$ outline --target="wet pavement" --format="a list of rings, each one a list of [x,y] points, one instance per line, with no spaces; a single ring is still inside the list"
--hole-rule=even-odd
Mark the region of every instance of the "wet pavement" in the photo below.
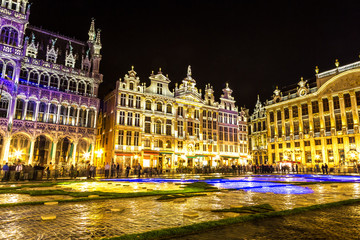
[[[354,198],[360,198],[360,183],[341,183],[339,184],[318,184],[306,186],[312,189],[315,193],[307,194],[280,194],[245,191],[230,191],[224,190],[220,192],[209,193],[205,196],[187,198],[185,202],[163,201],[157,201],[155,197],[149,197],[103,200],[73,203],[65,203],[53,206],[46,206],[42,205],[6,207],[1,208],[0,217],[0,239],[92,239],[122,235],[172,227],[182,226],[205,221],[222,219],[233,216],[231,214],[210,212],[214,209],[230,208],[233,204],[247,206],[268,203],[277,210],[281,210],[310,205],[339,201]],[[40,216],[56,215],[56,220],[43,221]],[[194,212],[199,216],[190,218],[183,215],[188,212]],[[113,212],[109,209],[119,209],[124,211]],[[113,185],[103,182],[106,187]],[[174,188],[179,185],[169,184]]]
[[[337,208],[331,208],[324,210],[319,210],[290,216],[271,218],[238,224],[231,225],[212,230],[207,231],[203,233],[176,238],[172,238],[170,239],[185,240],[217,240],[220,238],[229,240],[242,239],[344,239],[359,239],[360,233],[359,223],[360,215],[360,204],[339,207]]]

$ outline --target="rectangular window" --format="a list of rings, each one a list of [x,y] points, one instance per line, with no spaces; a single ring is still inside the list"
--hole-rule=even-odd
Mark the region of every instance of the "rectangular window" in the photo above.
[[[310,146],[310,141],[304,141],[304,146]]]
[[[275,144],[271,144],[271,149],[275,149]]]
[[[332,139],[326,139],[327,146],[328,145],[332,145]]]
[[[207,120],[205,119],[203,119],[203,128],[207,128]]]
[[[348,112],[346,113],[347,125],[348,129],[354,129],[354,124],[353,119],[352,112]]]
[[[183,118],[183,107],[178,107],[178,116],[182,116]]]
[[[183,148],[183,142],[182,141],[178,141],[178,150],[182,150]]]
[[[199,123],[195,123],[195,135],[198,139],[200,136],[200,128],[199,125],[200,127]]]
[[[284,110],[284,117],[285,119],[289,119],[289,110],[290,109],[286,108]],[[260,130],[260,129],[259,128],[259,130]]]
[[[330,132],[331,130],[331,123],[330,116],[325,116],[325,130],[326,132]]]
[[[337,131],[341,131],[342,129],[342,123],[341,116],[342,115],[339,114],[335,115],[335,119],[336,129]]]
[[[136,98],[136,108],[140,109],[141,107],[141,99],[138,95]]]
[[[315,118],[313,119],[314,129],[315,134],[316,133],[320,132],[320,119],[319,118]]]
[[[228,114],[224,114],[224,123],[228,123]]]
[[[325,99],[322,99],[323,105],[323,111],[325,112],[329,111],[329,102],[327,98],[323,98]]]
[[[269,116],[271,124],[273,121],[274,123],[274,113],[272,112],[270,112]]]
[[[359,107],[360,103],[360,91],[359,91],[355,93],[356,97],[356,102]]]
[[[233,142],[233,129],[231,128],[229,128],[229,141]]]
[[[193,136],[193,122],[187,122],[187,128],[188,126],[187,130],[189,135],[192,136]]]
[[[321,140],[317,139],[316,141],[315,139],[315,145],[321,145]]]
[[[203,130],[203,140],[207,140],[207,134],[206,130]]]
[[[163,85],[161,83],[157,83],[157,94],[163,94]]]
[[[291,148],[291,143],[286,143],[286,148]]]
[[[302,104],[301,106],[302,112],[302,116],[308,115],[308,105],[306,104]]]
[[[312,113],[319,113],[319,108],[318,101],[313,101],[312,104]]]
[[[224,141],[228,141],[228,128],[226,127],[224,127]]]
[[[277,121],[281,121],[282,120],[281,111],[279,111],[281,110],[277,111]]]
[[[183,137],[183,121],[178,121],[178,135],[179,137]]]
[[[294,135],[299,135],[299,122],[294,122]]]
[[[194,114],[194,118],[197,119],[201,118],[200,117],[200,111],[199,110],[195,110]]]
[[[127,132],[126,141],[126,145],[131,145],[131,142],[132,132],[130,131]]]
[[[216,141],[217,141],[217,136],[216,132],[213,132],[213,140]]]
[[[129,94],[128,101],[128,106],[131,108],[135,107],[134,106],[134,96],[130,95]]]
[[[223,139],[223,127],[219,127],[219,140],[222,141]]]
[[[330,162],[334,162],[333,150],[331,149],[329,149],[328,152],[328,161]]]
[[[126,94],[121,94],[120,101],[120,105],[122,106],[126,106]]]
[[[216,131],[217,126],[217,122],[215,121],[213,121],[213,129],[215,129]]]
[[[124,135],[124,131],[123,130],[119,130],[118,137],[118,145],[123,145],[124,141],[123,143]]]
[[[146,138],[148,139],[145,139],[144,143],[144,147],[149,148],[151,144],[150,141],[150,139]]]
[[[145,133],[151,133],[151,117],[145,117]]]
[[[311,151],[306,151],[305,154],[305,158],[307,163],[312,163]]]
[[[140,126],[140,114],[139,113],[135,113],[135,126],[138,127]]]
[[[298,148],[300,147],[300,142],[295,142],[295,147]]]
[[[274,138],[275,134],[274,126],[271,126],[270,128],[271,138]]]
[[[171,131],[172,127],[172,121],[170,120],[166,120],[166,135],[171,136],[172,135]]]
[[[208,126],[207,124],[208,128],[210,128],[211,130],[212,126],[212,121],[210,120],[208,120]]]
[[[285,134],[286,136],[290,136],[290,123],[286,123],[285,126]]]
[[[128,112],[127,124],[128,126],[132,126],[133,114],[132,112]]]
[[[234,142],[238,142],[238,130],[236,129],[234,129]]]
[[[212,134],[211,130],[208,130],[208,137],[207,135],[208,140],[211,140],[212,138]]]
[[[305,134],[309,134],[309,121],[308,120],[304,120],[303,123],[303,133]]]
[[[349,137],[349,143],[355,143],[355,137]]]
[[[282,149],[283,145],[280,143],[279,145],[278,143],[278,148],[281,149]]]
[[[333,105],[334,109],[340,109],[339,97],[338,96],[334,96],[333,99]]]
[[[297,106],[293,106],[292,108],[292,112],[293,118],[299,117],[298,116],[298,107]]]
[[[344,99],[345,108],[350,108],[351,106],[351,101],[350,94],[347,93],[343,95]]]
[[[277,128],[278,132],[278,136],[279,138],[282,137],[282,125],[280,124],[278,124]]]
[[[134,144],[135,146],[139,146],[139,132],[135,132],[134,135]]]
[[[121,125],[125,125],[125,112],[124,111],[120,111],[119,116],[120,116],[119,119],[119,124]]]
[[[343,138],[339,138],[337,139],[338,143],[339,144],[343,144]]]

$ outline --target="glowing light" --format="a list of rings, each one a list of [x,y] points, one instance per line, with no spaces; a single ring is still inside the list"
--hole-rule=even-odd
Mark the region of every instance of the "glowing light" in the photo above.
[[[137,155],[135,155],[134,158],[137,159],[140,157]]]
[[[97,157],[101,158],[99,157],[101,157],[103,153],[103,149],[101,149],[95,152],[97,155]]]
[[[90,153],[89,152],[85,152],[83,155],[84,158],[87,159],[90,157]]]
[[[14,153],[14,157],[18,159],[21,158],[22,153],[23,155],[22,150],[16,150]]]

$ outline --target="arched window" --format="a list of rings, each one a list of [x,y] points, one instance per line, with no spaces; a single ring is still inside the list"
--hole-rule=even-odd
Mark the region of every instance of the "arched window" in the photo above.
[[[78,93],[83,95],[85,92],[85,84],[83,82],[79,82],[78,85]]]
[[[88,115],[88,123],[87,127],[91,128],[94,127],[95,113],[93,109],[90,109]]]
[[[59,81],[57,76],[56,75],[52,75],[50,79],[50,87],[54,88],[58,88],[58,81]]]
[[[129,85],[129,89],[132,90],[134,90],[134,83],[132,81]]]
[[[83,108],[81,108],[79,116],[79,126],[83,127],[87,127],[85,126],[86,120],[86,110]]]
[[[46,107],[46,103],[42,102],[39,105],[38,114],[37,121],[40,122],[44,122],[45,120]]]
[[[23,69],[20,70],[20,80],[21,82],[25,82],[26,84],[28,77],[28,70],[23,68]]]
[[[167,106],[167,111],[166,112],[170,114],[172,113],[172,107],[169,103]]]
[[[61,105],[59,120],[59,124],[66,124],[67,112],[67,107],[63,105]]]
[[[72,107],[70,108],[69,121],[69,125],[75,125],[76,121],[76,108]]]
[[[36,102],[34,101],[29,101],[27,105],[27,109],[26,113],[25,120],[32,121],[35,115],[36,106]]]
[[[152,101],[148,100],[146,102],[146,110],[151,110],[151,102]]]
[[[60,87],[60,91],[65,91],[63,92],[67,91],[68,87],[68,80],[66,78],[62,78],[61,81]]]
[[[156,110],[162,112],[162,103],[161,102],[157,102],[157,106]]]
[[[51,123],[56,123],[57,115],[57,105],[52,103],[50,105],[49,113],[49,117],[48,122]]]
[[[162,140],[158,140],[158,146],[159,148],[163,148],[163,141]]]
[[[49,76],[46,74],[42,74],[40,77],[40,86],[43,87],[48,87],[49,83]]]
[[[0,101],[0,118],[7,118],[8,113],[9,99],[6,97],[2,95]]]
[[[16,106],[15,119],[21,120],[22,119],[24,104],[24,100],[22,99],[17,99]]]
[[[75,81],[73,80],[72,79],[69,83],[69,90],[72,92],[76,92],[76,85],[77,85]]]
[[[5,73],[5,77],[7,77],[9,79],[13,79],[14,67],[12,63],[8,62],[6,66]]]
[[[29,83],[38,84],[39,80],[39,76],[37,72],[33,71],[31,73],[30,71],[29,79]]]
[[[3,27],[1,31],[0,40],[2,43],[14,46],[17,46],[18,42],[18,34],[17,30],[11,27]]]
[[[161,134],[161,121],[159,120],[158,119],[155,125],[155,130],[156,134]]]
[[[89,82],[89,84],[87,84],[86,89],[86,94],[89,95],[93,94],[92,86]]]

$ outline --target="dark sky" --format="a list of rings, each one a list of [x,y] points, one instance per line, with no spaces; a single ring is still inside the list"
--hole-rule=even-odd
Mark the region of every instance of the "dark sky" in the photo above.
[[[30,24],[83,40],[87,40],[91,16],[96,18],[96,27],[102,29],[102,54],[101,71],[104,75],[104,81],[100,87],[100,99],[114,87],[116,80],[123,77],[133,64],[142,81],[147,81],[152,69],[157,71],[160,66],[172,81],[170,89],[174,87],[175,82],[180,82],[186,75],[186,67],[190,64],[198,87],[204,89],[205,84],[212,83],[218,98],[226,81],[234,91],[234,95],[238,105],[253,109],[258,93],[262,101],[270,98],[276,85],[281,88],[291,84],[296,84],[302,75],[305,79],[314,78],[314,69],[317,64],[321,72],[334,67],[334,62],[337,57],[341,65],[357,61],[360,50],[360,1],[286,1],[280,2],[247,0],[223,1],[203,0],[158,0],[130,0],[126,1],[116,0],[32,0]]]

